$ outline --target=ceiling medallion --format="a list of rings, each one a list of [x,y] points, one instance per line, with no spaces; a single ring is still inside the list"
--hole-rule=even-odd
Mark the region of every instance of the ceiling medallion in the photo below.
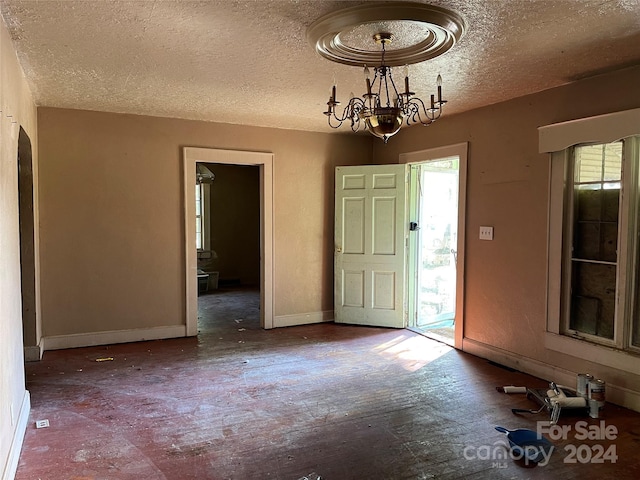
[[[307,37],[320,55],[334,62],[354,66],[364,66],[367,90],[363,97],[351,97],[342,113],[338,114],[336,107],[341,104],[336,98],[336,88],[334,84],[325,114],[331,128],[339,128],[345,120],[349,120],[353,131],[359,131],[361,121],[371,133],[387,142],[388,138],[398,132],[404,123],[428,125],[440,117],[446,100],[442,99],[442,80],[439,74],[437,81],[437,97],[432,95],[428,106],[410,90],[407,65],[424,61],[442,55],[454,46],[466,29],[465,21],[456,13],[446,9],[429,5],[406,2],[387,3],[359,5],[325,15],[310,25],[307,31]],[[404,91],[399,93],[391,73],[392,67],[404,65]],[[367,65],[375,65],[373,81]],[[397,43],[398,47],[391,47],[392,42]]]

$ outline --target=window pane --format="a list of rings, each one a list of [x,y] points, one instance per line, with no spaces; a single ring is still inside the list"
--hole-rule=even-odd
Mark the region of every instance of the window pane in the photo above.
[[[202,223],[202,217],[200,216],[196,216],[196,247],[197,249],[201,249],[203,248],[203,244]]]
[[[599,189],[593,189],[591,184],[588,189],[578,185],[574,195],[574,220],[573,243],[573,258],[617,262],[618,218],[620,190],[616,189],[607,190]]]
[[[609,339],[613,339],[614,329],[615,303],[616,266],[578,262],[573,262],[572,271],[571,317],[569,327],[580,332],[598,336]]]
[[[196,211],[196,215],[200,215],[202,214],[201,207],[201,188],[202,188],[200,184],[196,185],[195,193]]]
[[[576,163],[577,183],[598,182],[602,181],[602,162],[601,155],[590,146],[588,147],[580,147],[576,148]]]
[[[621,177],[622,151],[622,142],[616,142],[608,144],[601,144],[576,147],[575,153],[576,157],[576,183],[583,183],[613,181],[619,181]]]
[[[622,172],[621,168],[622,164],[622,156],[623,142],[616,142],[604,145],[604,154],[603,152],[604,160],[604,171],[603,180],[608,181],[620,181]]]

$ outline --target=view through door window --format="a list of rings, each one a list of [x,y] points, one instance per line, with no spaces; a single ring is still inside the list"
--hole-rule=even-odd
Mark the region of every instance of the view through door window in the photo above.
[[[418,233],[419,239],[417,243],[417,267],[415,327],[453,339],[453,329],[455,320],[457,243],[459,166],[458,156],[416,165],[419,170],[417,177],[418,183]]]

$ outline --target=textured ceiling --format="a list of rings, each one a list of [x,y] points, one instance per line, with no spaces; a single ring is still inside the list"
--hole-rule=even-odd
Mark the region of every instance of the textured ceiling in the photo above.
[[[191,1],[146,0],[117,1],[107,0],[0,0],[0,11],[8,28],[38,105],[205,120],[220,122],[319,131],[328,131],[323,113],[334,77],[338,84],[338,100],[345,100],[349,92],[365,93],[361,69],[331,62],[320,57],[306,39],[306,28],[316,19],[335,10],[368,2],[315,0]],[[640,63],[640,0],[437,0],[423,2],[452,9],[463,16],[468,31],[450,51],[439,57],[410,67],[411,88],[426,99],[435,87],[435,78],[440,72],[444,79],[444,95],[449,101],[444,114],[460,112],[557,86],[603,72]]]

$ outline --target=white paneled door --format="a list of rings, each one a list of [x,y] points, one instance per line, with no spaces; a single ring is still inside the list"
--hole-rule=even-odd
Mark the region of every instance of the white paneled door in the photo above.
[[[392,165],[336,167],[335,230],[335,321],[341,323],[400,328],[406,327],[405,283],[406,279],[406,249],[408,233],[406,188],[407,182],[407,165]]]

